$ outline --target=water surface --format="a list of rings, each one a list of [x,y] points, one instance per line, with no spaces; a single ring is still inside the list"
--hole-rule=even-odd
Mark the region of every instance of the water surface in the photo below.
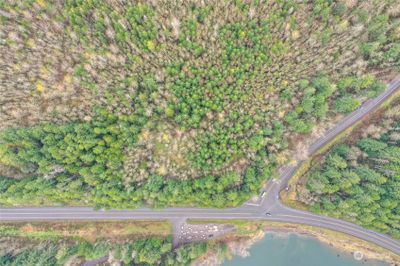
[[[341,252],[313,238],[300,236],[293,234],[284,234],[284,235],[268,233],[263,239],[255,244],[250,250],[250,256],[245,258],[235,257],[230,261],[226,261],[222,266],[362,266],[387,266],[388,264],[381,262],[369,260],[356,261],[351,254]]]

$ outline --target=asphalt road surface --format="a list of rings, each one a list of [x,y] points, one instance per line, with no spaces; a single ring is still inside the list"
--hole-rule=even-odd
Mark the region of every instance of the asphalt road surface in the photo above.
[[[315,215],[308,212],[292,209],[281,204],[279,200],[279,192],[286,187],[289,180],[294,174],[301,162],[297,162],[296,165],[281,169],[280,179],[274,180],[270,180],[267,184],[267,191],[266,195],[259,204],[245,204],[237,208],[219,209],[195,208],[178,208],[152,209],[144,208],[133,210],[93,210],[92,208],[76,207],[61,207],[25,208],[0,208],[0,221],[18,221],[81,220],[167,220],[172,221],[175,232],[186,219],[225,219],[266,220],[301,224],[321,227],[348,234],[373,243],[400,255],[400,243],[386,235],[374,232],[348,222],[332,218]],[[383,93],[376,98],[365,103],[358,109],[343,119],[333,128],[309,147],[309,155],[313,154],[340,133],[377,108],[380,104],[394,93],[400,88],[400,79],[396,78]],[[176,240],[179,235],[179,231],[173,233]],[[265,215],[268,212],[270,216]]]

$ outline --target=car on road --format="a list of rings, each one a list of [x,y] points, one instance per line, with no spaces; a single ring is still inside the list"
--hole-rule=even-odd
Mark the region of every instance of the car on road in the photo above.
[[[262,193],[260,195],[261,198],[264,198],[266,194],[266,191],[262,191]]]
[[[267,213],[265,214],[268,218],[269,217],[273,215],[269,212],[265,212]]]

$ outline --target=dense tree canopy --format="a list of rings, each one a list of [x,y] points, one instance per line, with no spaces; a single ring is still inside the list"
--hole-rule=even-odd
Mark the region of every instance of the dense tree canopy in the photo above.
[[[391,124],[382,122],[382,127],[388,127],[378,136],[370,136],[359,139],[355,145],[342,144],[335,147],[326,155],[324,162],[316,165],[306,176],[308,181],[306,187],[310,199],[308,203],[311,210],[315,212],[348,220],[377,231],[389,234],[396,238],[400,238],[399,226],[400,222],[400,178],[400,139],[398,135],[400,124],[398,119]]]
[[[74,261],[79,264],[79,259],[88,260],[92,260],[113,256],[109,264],[110,259],[106,260],[105,265],[113,265],[112,262],[122,263],[126,265],[189,265],[194,260],[205,254],[208,249],[208,243],[198,243],[186,245],[172,251],[172,245],[171,238],[165,240],[154,238],[150,238],[145,240],[139,240],[132,242],[121,244],[112,243],[107,241],[98,241],[94,243],[90,243],[82,240],[72,241],[74,242],[61,240],[57,241],[53,240],[39,241],[35,247],[22,249],[13,251],[0,256],[0,266],[7,266],[33,265],[48,266],[64,265],[68,262]],[[11,241],[9,244],[12,246],[12,238],[6,241]]]
[[[201,1],[133,1],[68,0],[64,1],[0,1],[0,8],[5,15],[0,16],[0,24],[6,36],[0,47],[0,61],[6,66],[0,69],[0,75],[5,82],[0,91],[0,205],[91,205],[100,207],[133,208],[144,205],[159,207],[168,205],[237,206],[258,192],[264,181],[272,176],[277,166],[288,161],[289,143],[328,121],[333,115],[349,113],[384,89],[384,85],[369,71],[378,64],[389,71],[398,65],[399,24],[396,1],[359,1],[355,3],[322,0],[309,2],[279,0],[271,1],[212,1],[206,4]]]

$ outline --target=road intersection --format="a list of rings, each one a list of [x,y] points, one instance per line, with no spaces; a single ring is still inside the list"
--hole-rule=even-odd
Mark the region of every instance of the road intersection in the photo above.
[[[294,165],[283,168],[278,180],[271,180],[267,182],[266,193],[259,204],[246,203],[239,207],[223,209],[197,208],[174,208],[156,209],[142,208],[134,210],[95,210],[85,207],[62,207],[18,208],[0,208],[0,221],[27,221],[72,220],[170,220],[173,224],[175,240],[179,238],[180,231],[176,232],[187,219],[210,220],[216,219],[233,220],[263,220],[301,224],[321,227],[348,234],[373,243],[400,255],[400,243],[386,235],[367,230],[359,226],[342,220],[316,215],[305,211],[297,210],[284,206],[279,200],[279,192],[286,188],[290,179],[294,174],[302,162],[300,161]],[[313,154],[335,138],[339,134],[373,111],[383,102],[400,89],[400,79],[396,78],[383,93],[376,98],[365,103],[358,109],[343,119],[333,128],[328,131],[325,135],[310,146],[308,152],[309,156]],[[270,212],[272,216],[266,216],[266,212]]]

